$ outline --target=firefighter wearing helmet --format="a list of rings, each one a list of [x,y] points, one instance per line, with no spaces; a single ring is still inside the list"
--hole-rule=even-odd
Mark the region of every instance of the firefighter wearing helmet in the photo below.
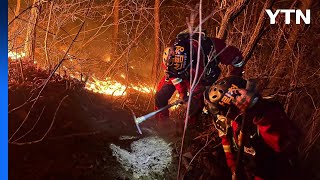
[[[190,118],[189,123],[193,125],[196,121],[196,117],[202,110],[204,105],[203,102],[203,94],[205,87],[215,82],[218,78],[221,71],[217,64],[229,65],[231,70],[229,74],[238,76],[242,76],[243,66],[243,58],[239,49],[233,46],[227,46],[223,40],[216,38],[207,37],[206,32],[199,32],[190,37],[189,33],[183,31],[177,35],[174,43],[164,49],[163,56],[163,66],[165,70],[165,75],[158,84],[157,91],[155,95],[155,109],[158,109],[167,105],[169,100],[177,89],[180,99],[184,101],[187,100],[191,84],[190,77],[192,77],[192,80],[196,79],[198,82],[193,91],[191,106]],[[162,121],[169,117],[169,111],[167,110],[157,114],[157,120]],[[199,62],[197,78],[195,76],[198,62],[197,61],[197,50],[200,45],[201,52]],[[199,35],[201,38],[201,44],[198,43]]]
[[[289,179],[295,179],[289,174],[292,174],[292,159],[296,152],[296,144],[298,137],[297,130],[289,119],[280,103],[272,99],[267,99],[263,98],[256,92],[254,83],[247,81],[240,77],[234,76],[229,76],[218,81],[204,92],[204,100],[206,108],[210,114],[222,140],[222,144],[227,163],[233,175],[233,179],[264,179],[268,180]],[[252,161],[255,165],[254,169],[246,168],[247,173],[243,173],[244,165],[238,164],[244,160],[238,158],[242,157],[236,153],[241,147],[241,143],[244,151],[243,157]],[[252,177],[243,177],[244,174]]]

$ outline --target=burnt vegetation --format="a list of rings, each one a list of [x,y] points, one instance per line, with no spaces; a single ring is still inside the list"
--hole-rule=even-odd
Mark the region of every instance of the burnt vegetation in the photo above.
[[[9,0],[8,14],[9,80],[9,179],[121,179],[130,178],[130,174],[121,169],[108,148],[109,143],[122,143],[125,147],[131,142],[118,140],[121,135],[137,135],[130,111],[142,115],[153,110],[153,97],[156,84],[163,75],[161,67],[161,53],[164,47],[172,41],[179,32],[190,27],[199,27],[199,3],[202,4],[202,29],[206,29],[208,36],[225,39],[227,43],[241,49],[246,61],[244,77],[258,79],[260,94],[278,99],[281,102],[290,118],[301,132],[299,151],[299,165],[305,179],[320,179],[319,169],[320,133],[320,45],[320,3],[315,0],[278,1],[270,0],[257,1],[243,0],[200,1],[190,0],[186,1],[108,0]],[[206,117],[201,117],[200,129],[191,142],[185,149],[182,175],[187,179],[230,178],[224,160],[219,140],[211,123]],[[284,16],[278,16],[275,25],[270,25],[265,9],[311,9],[311,25],[295,24],[295,17],[291,17],[292,24],[284,24]],[[178,108],[171,111],[172,117],[178,122],[184,119],[184,108]],[[172,166],[167,172],[169,179],[175,179],[176,167]],[[178,155],[180,139],[171,139]],[[228,68],[221,66],[224,77],[228,72]],[[154,126],[151,119],[149,126]]]

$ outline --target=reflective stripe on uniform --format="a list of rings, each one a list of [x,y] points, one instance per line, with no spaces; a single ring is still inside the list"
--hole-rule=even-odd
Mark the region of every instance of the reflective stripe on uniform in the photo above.
[[[225,153],[230,152],[231,152],[231,148],[230,145],[223,145],[223,149]]]
[[[181,81],[182,83],[182,79],[178,78],[173,79],[171,80],[174,86],[175,85],[176,85],[180,83]]]
[[[239,61],[239,57],[238,56],[232,61],[232,65],[235,67],[241,67],[245,64],[245,60],[243,60],[239,62],[237,61]]]
[[[242,143],[243,136],[243,132],[241,130],[238,136],[238,142],[237,144],[240,148],[240,143]]]

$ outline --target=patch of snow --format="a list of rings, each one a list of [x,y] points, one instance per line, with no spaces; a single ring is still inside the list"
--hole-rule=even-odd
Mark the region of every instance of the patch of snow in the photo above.
[[[172,149],[169,144],[162,139],[158,137],[148,137],[132,142],[131,147],[131,152],[120,148],[120,147],[113,144],[109,144],[113,154],[117,159],[126,171],[132,171],[134,178],[138,178],[144,176],[150,176],[156,174],[163,175],[165,168],[171,164],[172,158]]]

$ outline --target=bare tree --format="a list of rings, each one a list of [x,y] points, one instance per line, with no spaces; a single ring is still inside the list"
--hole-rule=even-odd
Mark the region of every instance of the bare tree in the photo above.
[[[21,0],[17,0],[17,3],[15,11],[15,16],[18,16],[20,11]]]
[[[155,0],[154,9],[154,40],[155,44],[154,57],[154,61],[153,65],[152,72],[155,76],[156,78],[158,75],[159,68],[160,62],[159,64],[160,54],[160,38],[159,40],[160,34],[160,0]]]
[[[249,0],[239,0],[241,1],[236,1],[234,5],[227,10],[224,17],[223,18],[222,22],[220,23],[220,27],[219,32],[217,37],[221,39],[226,39],[228,30],[228,28],[232,23],[237,16],[242,12],[249,2]]]
[[[114,0],[114,6],[113,4],[114,12],[114,31],[113,38],[116,39],[118,38],[119,26],[119,0]]]
[[[295,45],[296,45],[299,34],[304,28],[304,24],[294,24],[293,23],[292,28],[289,33],[289,37],[287,38],[285,38],[286,43],[281,53],[281,55],[278,60],[279,60],[278,66],[275,71],[274,76],[279,77],[281,77],[285,75],[288,69],[286,67],[286,61],[283,61],[283,59],[291,58],[294,53]],[[307,0],[305,1],[301,1],[301,4],[299,8],[300,9],[304,12],[307,8],[308,10],[312,4],[312,0]],[[271,84],[275,83],[274,79],[271,83]],[[296,5],[296,1],[292,3]],[[284,34],[281,36],[284,37]]]
[[[35,42],[35,37],[36,33],[35,28],[38,21],[39,9],[40,7],[38,3],[38,0],[34,0],[33,3],[32,7],[30,11],[29,23],[27,25],[27,31],[26,35],[24,51],[25,51],[27,57],[29,57],[33,62],[34,58]],[[39,0],[41,1],[43,0]]]
[[[243,54],[245,61],[249,61],[248,60],[251,56],[258,42],[262,35],[265,25],[266,20],[266,16],[265,9],[270,9],[272,6],[274,2],[274,0],[267,0],[265,3],[265,4],[261,11],[258,22],[254,30],[246,47],[243,52]]]

